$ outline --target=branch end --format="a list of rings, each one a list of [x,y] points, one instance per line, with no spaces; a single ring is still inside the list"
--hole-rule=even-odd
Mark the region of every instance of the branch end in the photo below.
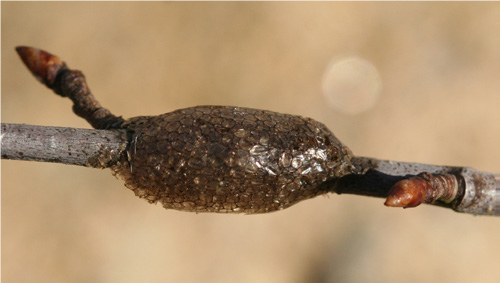
[[[42,83],[51,88],[53,87],[57,74],[59,73],[61,69],[66,67],[65,63],[56,56],[49,53],[43,50],[25,46],[16,46],[16,51],[21,58],[23,62],[33,75]]]

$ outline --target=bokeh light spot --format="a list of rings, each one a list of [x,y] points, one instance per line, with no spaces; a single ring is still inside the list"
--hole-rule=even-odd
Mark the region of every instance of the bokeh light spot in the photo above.
[[[368,110],[374,106],[380,95],[382,84],[378,70],[368,61],[358,57],[347,57],[339,60],[333,60],[326,70],[323,79],[322,85],[323,93],[330,107],[338,111],[353,115],[361,113]]]

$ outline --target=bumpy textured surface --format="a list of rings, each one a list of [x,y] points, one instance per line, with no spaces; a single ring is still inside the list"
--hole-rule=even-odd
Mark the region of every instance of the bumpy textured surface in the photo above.
[[[123,177],[127,187],[134,191],[136,195],[151,202],[161,202],[165,208],[187,211],[208,212],[261,213],[282,209],[301,201],[326,192],[325,186],[320,185],[326,181],[337,178],[349,173],[353,170],[350,161],[352,154],[324,125],[309,118],[247,108],[216,106],[199,106],[180,110],[157,116],[148,116],[131,118],[122,126],[132,132],[132,139],[128,151],[128,160],[114,168],[115,172]]]

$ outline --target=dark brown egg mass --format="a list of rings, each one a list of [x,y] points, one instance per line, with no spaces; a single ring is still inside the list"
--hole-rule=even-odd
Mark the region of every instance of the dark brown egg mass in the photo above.
[[[186,211],[205,212],[262,213],[286,208],[298,202],[328,192],[323,183],[350,173],[353,169],[350,160],[353,154],[324,125],[309,118],[261,110],[237,107],[215,106],[199,106],[180,110],[157,116],[142,116],[129,119],[123,125],[132,135],[130,144],[127,151],[128,159],[112,169],[124,179],[127,187],[134,191],[136,195],[153,203],[159,201],[166,208]]]

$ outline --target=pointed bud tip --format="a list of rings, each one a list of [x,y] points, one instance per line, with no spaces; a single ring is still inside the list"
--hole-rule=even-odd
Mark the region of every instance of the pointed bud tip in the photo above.
[[[31,47],[23,46],[17,46],[15,49],[21,58],[23,62],[33,75],[41,82],[50,87],[51,87],[54,82],[56,76],[60,69],[66,65],[57,57],[43,50]]]
[[[384,203],[385,206],[392,207],[402,207],[400,199],[392,195],[389,195]]]
[[[18,54],[20,55],[24,52],[26,52],[24,51],[28,49],[31,47],[21,46],[17,46],[15,49]]]
[[[421,180],[417,179],[407,179],[398,182],[393,186],[388,195],[386,201],[384,205],[392,207],[401,207],[405,208],[414,207],[418,206],[424,202],[425,191],[427,187],[425,185]]]

